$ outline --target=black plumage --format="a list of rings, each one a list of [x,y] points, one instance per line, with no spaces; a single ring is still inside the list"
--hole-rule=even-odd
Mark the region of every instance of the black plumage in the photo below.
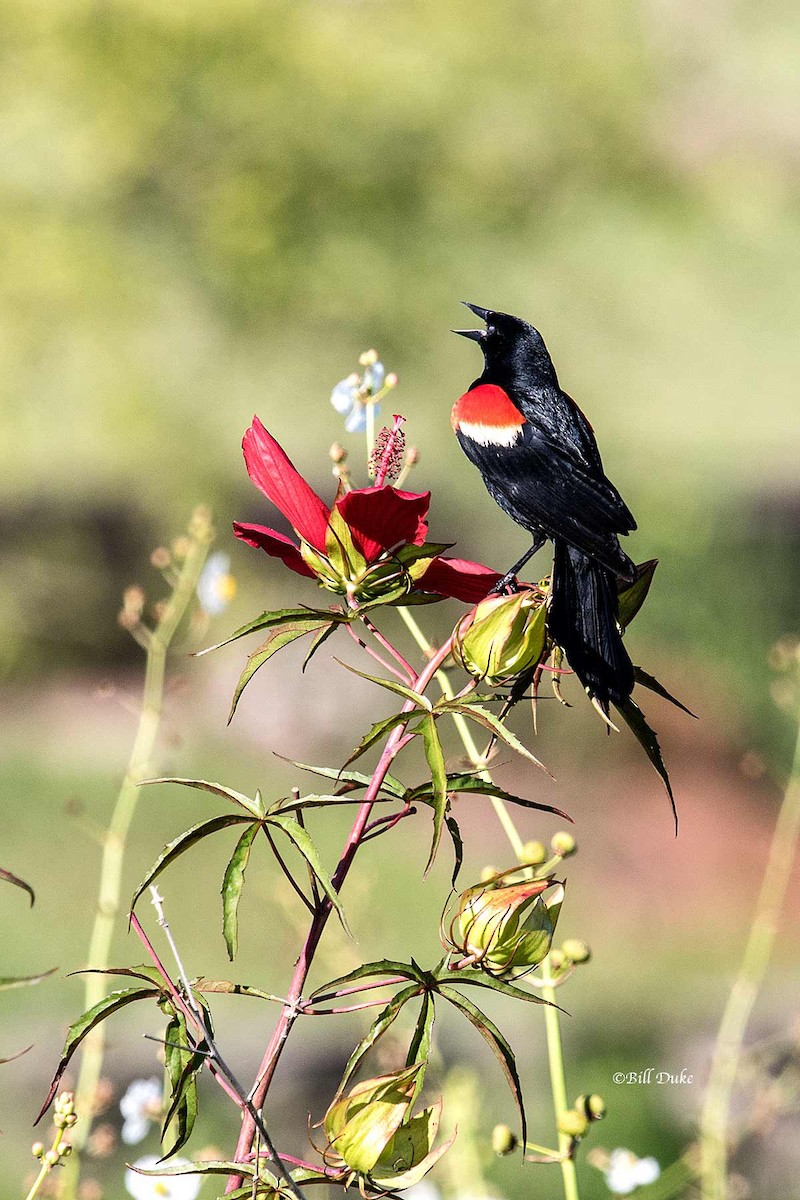
[[[554,543],[553,578],[548,610],[548,628],[588,692],[607,713],[609,702],[624,703],[634,687],[633,668],[617,625],[617,579],[632,580],[635,566],[619,544],[619,536],[636,529],[635,519],[606,474],[591,426],[575,402],[560,388],[554,366],[540,333],[528,323],[510,315],[467,305],[488,324],[485,330],[456,331],[478,342],[484,354],[484,370],[453,408],[453,424],[461,447],[481,473],[487,488],[500,507],[533,535],[534,547],[513,569],[514,573],[547,538]]]

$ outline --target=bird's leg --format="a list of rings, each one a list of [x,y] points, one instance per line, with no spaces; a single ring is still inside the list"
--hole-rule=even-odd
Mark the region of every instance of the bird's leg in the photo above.
[[[527,551],[510,569],[492,589],[492,593],[502,594],[506,592],[512,593],[518,591],[515,580],[519,572],[534,555],[540,550],[547,540],[545,536],[539,535],[533,542],[531,546]]]

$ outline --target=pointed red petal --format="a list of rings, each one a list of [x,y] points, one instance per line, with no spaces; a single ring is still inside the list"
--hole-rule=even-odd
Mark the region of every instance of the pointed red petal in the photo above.
[[[289,539],[274,530],[258,525],[234,521],[233,528],[236,536],[251,546],[262,549],[271,556],[279,558],[292,570],[301,575],[314,578],[314,573],[303,559],[297,546]]]
[[[368,562],[375,560],[383,551],[402,543],[421,545],[427,536],[427,523],[426,518],[430,503],[430,492],[419,494],[400,491],[393,487],[376,487],[354,489],[336,501],[336,507],[351,530],[356,544]]]
[[[467,560],[440,558],[435,559],[417,584],[418,589],[437,593],[471,603],[476,603],[483,599],[502,577],[500,574],[481,564]]]
[[[279,444],[267,431],[256,415],[251,425],[245,434],[242,445],[248,473],[253,482],[287,519],[300,536],[314,548],[324,552],[329,513],[329,509],[298,472]]]

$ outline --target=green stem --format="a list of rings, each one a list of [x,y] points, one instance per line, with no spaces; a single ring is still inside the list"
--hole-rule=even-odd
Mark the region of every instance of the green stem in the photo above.
[[[555,999],[555,989],[546,986],[540,993],[548,1003],[544,1007],[544,1013],[551,1085],[556,1122],[568,1106],[559,1017]],[[567,1156],[571,1145],[570,1137],[559,1133],[559,1150],[562,1155],[561,1166],[565,1200],[579,1200],[576,1169],[573,1159]],[[454,720],[468,758],[473,766],[480,769],[482,777],[491,782],[491,777],[465,718],[460,714],[454,714]],[[521,860],[524,843],[503,799],[492,797],[492,804],[516,857]],[[400,615],[418,646],[426,656],[430,657],[434,651],[412,614],[406,608],[399,608]],[[444,695],[450,700],[454,693],[446,673],[440,669],[435,677]],[[545,982],[550,980],[549,957],[542,963]]]
[[[203,510],[197,510],[191,522],[189,548],[173,591],[147,643],[145,679],[138,727],[129,761],[103,842],[97,906],[86,962],[96,971],[109,967],[113,934],[120,908],[124,858],[128,834],[140,794],[139,783],[152,772],[151,765],[162,714],[166,660],[168,649],[194,595],[212,535],[211,522]],[[61,1176],[59,1195],[63,1200],[74,1200],[80,1172],[80,1155],[91,1133],[92,1111],[101,1075],[105,1048],[105,1023],[85,1039],[76,1091],[76,1109],[84,1118],[72,1138],[73,1152]],[[102,974],[85,975],[84,992],[84,1012],[105,997],[107,986]]]
[[[703,1200],[725,1200],[727,1193],[728,1131],[730,1103],[748,1022],[759,993],[772,951],[800,834],[800,726],[791,771],[773,834],[769,855],[750,931],[739,970],[727,1001],[716,1040],[701,1119],[701,1179]]]

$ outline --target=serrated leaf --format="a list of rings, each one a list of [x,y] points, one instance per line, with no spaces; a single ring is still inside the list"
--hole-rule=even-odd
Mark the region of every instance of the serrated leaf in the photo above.
[[[31,908],[35,901],[35,894],[32,887],[22,879],[6,869],[0,868],[0,879],[11,884],[24,891],[28,894],[30,901]]]
[[[615,704],[615,706],[632,731],[643,748],[654,768],[663,780],[670,802],[674,818],[676,837],[678,830],[678,817],[670,780],[664,763],[656,734],[649,726],[641,710],[630,696],[623,705]]]
[[[267,823],[271,826],[277,826],[288,836],[311,869],[320,884],[325,895],[335,910],[345,932],[351,940],[355,940],[347,922],[340,898],[327,871],[323,865],[318,851],[307,830],[293,816],[268,816]]]
[[[244,809],[256,817],[262,817],[264,813],[264,807],[260,800],[260,796],[255,799],[211,781],[178,777],[161,777],[142,780],[138,786],[144,786],[156,784],[175,784],[206,791],[212,794],[228,800]]]
[[[697,715],[670,693],[667,690],[656,678],[646,672],[640,666],[634,666],[634,678],[637,683],[665,699],[684,712],[697,720]]]
[[[241,836],[225,870],[221,890],[223,909],[223,933],[229,958],[233,962],[238,951],[238,908],[244,883],[246,869],[248,864],[253,842],[262,826],[260,822],[254,822]]]
[[[387,959],[382,959],[363,965],[344,975],[334,979],[316,989],[310,995],[317,1003],[333,998],[340,989],[365,978],[372,978],[382,976],[396,976],[420,983],[426,984],[425,974],[415,965]]]
[[[636,577],[632,582],[623,584],[618,590],[618,610],[617,619],[619,624],[624,631],[640,610],[648,594],[658,562],[657,558],[639,564],[635,567]]]
[[[316,618],[317,623],[326,622],[346,622],[348,618],[339,613],[301,606],[295,608],[267,611],[238,629],[227,638],[213,645],[196,652],[193,657],[199,657],[228,645],[249,634],[304,619]]]
[[[84,968],[69,973],[69,977],[86,974],[95,974],[138,978],[147,983],[163,988],[163,979],[158,970],[154,967],[146,964],[131,968],[116,967],[102,968]]]
[[[354,771],[349,771],[311,765],[285,758],[281,755],[275,755],[302,770],[324,778],[328,778],[360,787],[367,787],[371,782],[371,777],[362,773]],[[382,790],[387,791],[396,798],[401,800],[405,799],[407,788],[388,772],[383,781]]]
[[[229,724],[234,715],[243,691],[258,670],[275,654],[301,637],[305,636],[318,627],[319,619],[308,618],[284,625],[274,630],[263,644],[249,656],[235,689],[228,719]]]
[[[514,1054],[505,1037],[489,1018],[472,1002],[448,986],[442,985],[439,989],[440,994],[463,1013],[484,1038],[499,1061],[515,1101],[521,1119],[521,1135],[523,1144],[527,1137],[526,1118],[522,1091]]]
[[[351,753],[343,765],[343,770],[369,750],[374,745],[399,725],[409,722],[414,714],[400,712],[374,723],[371,728],[364,736],[359,744]]]
[[[420,723],[425,755],[432,776],[433,819],[433,833],[431,847],[423,876],[428,874],[436,855],[440,841],[448,801],[447,790],[447,779],[444,755],[433,715],[431,714],[424,717]]]
[[[404,988],[393,997],[375,1019],[367,1033],[354,1049],[346,1065],[338,1091],[344,1092],[351,1078],[368,1052],[394,1022],[405,1004],[419,994],[419,986],[415,984]]]
[[[251,824],[251,817],[237,814],[224,814],[196,824],[167,845],[134,893],[130,907],[132,912],[142,893],[161,873],[168,866],[187,850],[204,838],[226,828],[239,824]]]
[[[59,969],[56,967],[35,975],[24,977],[0,977],[0,990],[9,990],[34,985],[38,983],[42,980],[54,974]]]
[[[423,695],[416,692],[411,688],[396,681],[387,679],[364,672],[340,660],[334,659],[338,664],[353,674],[365,680],[373,683],[405,699],[415,706],[428,712],[432,711],[432,705],[429,699]]]
[[[481,725],[493,733],[511,748],[545,772],[550,778],[555,779],[540,760],[533,755],[507,726],[488,710],[479,705],[471,704],[464,705],[459,701],[448,701],[436,704],[442,711],[457,712]]]
[[[63,1074],[75,1051],[87,1035],[99,1024],[108,1017],[130,1004],[139,1000],[156,997],[160,994],[160,990],[154,988],[134,987],[112,992],[83,1014],[69,1028],[60,1060],[45,1101],[34,1123],[38,1124],[54,1098]]]
[[[302,664],[301,673],[304,673],[308,665],[318,650],[331,635],[336,628],[339,622],[332,622],[326,626],[321,627],[314,637]]]

